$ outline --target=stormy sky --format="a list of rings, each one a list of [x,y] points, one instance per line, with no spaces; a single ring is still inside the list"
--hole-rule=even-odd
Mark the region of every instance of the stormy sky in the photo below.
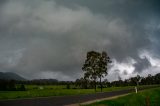
[[[149,74],[155,74],[160,72],[160,4],[159,0],[1,0],[0,3],[0,72],[14,72],[28,79],[43,78],[54,78],[60,80],[74,80],[83,76],[83,72],[81,68],[85,60],[86,54],[89,51],[94,50],[99,52],[106,51],[111,58],[113,62],[109,67],[109,73],[107,77],[110,80],[116,80],[120,77],[123,79],[131,77],[140,74],[141,76],[145,76]]]

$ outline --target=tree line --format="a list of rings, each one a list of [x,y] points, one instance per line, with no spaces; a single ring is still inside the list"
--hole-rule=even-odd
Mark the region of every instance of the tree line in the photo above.
[[[24,84],[16,84],[16,81],[14,80],[6,80],[0,79],[0,91],[25,91],[26,89]]]
[[[66,87],[66,89],[93,89],[95,87],[94,84],[95,84],[94,80],[87,79],[83,77],[79,79],[77,79],[74,81],[59,81],[51,80],[50,78],[49,82],[47,79],[34,80],[24,81],[8,80],[4,80],[0,79],[0,91],[17,91],[17,90],[21,91],[28,90],[25,87],[25,85],[65,85]],[[96,86],[97,84],[96,88],[100,88],[117,87],[131,86],[144,85],[151,85],[160,84],[160,73],[159,73],[155,75],[148,74],[148,76],[144,77],[142,77],[139,75],[132,77],[128,79],[122,80],[120,79],[116,81],[111,81],[110,83],[107,79],[103,80],[100,84],[100,81],[96,81]]]
[[[149,75],[145,77],[141,77],[140,75],[135,76],[137,77],[132,77],[128,79],[123,80],[119,79],[120,80],[109,82],[106,78],[103,82],[102,80],[102,84],[103,88],[112,87],[118,87],[131,86],[146,85],[151,85],[160,84],[160,73],[157,74],[153,76],[151,74],[147,74]],[[80,88],[86,89],[93,88],[94,88],[93,86],[93,82],[92,80],[88,80],[84,78],[79,78],[81,79],[77,79],[75,82],[75,85],[79,87]],[[101,85],[99,81],[96,82],[98,88],[101,88]]]

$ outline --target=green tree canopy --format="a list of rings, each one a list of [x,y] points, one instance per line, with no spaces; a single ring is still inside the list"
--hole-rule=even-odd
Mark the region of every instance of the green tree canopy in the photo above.
[[[87,53],[87,59],[86,59],[84,64],[82,68],[82,69],[84,72],[84,78],[86,78],[90,79],[94,81],[95,89],[96,91],[96,82],[97,78],[100,78],[100,84],[101,82],[101,78],[107,75],[108,73],[107,74],[108,67],[107,67],[109,62],[110,63],[111,63],[110,59],[107,54],[108,53],[104,52],[100,53],[95,51],[91,51]],[[101,91],[102,89],[102,83],[101,85]]]

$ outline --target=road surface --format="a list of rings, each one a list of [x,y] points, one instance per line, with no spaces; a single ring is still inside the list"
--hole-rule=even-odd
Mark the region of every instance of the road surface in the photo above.
[[[83,95],[66,96],[52,97],[45,97],[39,98],[25,99],[9,100],[4,100],[0,101],[0,106],[62,106],[72,104],[81,103],[89,101],[98,99],[107,98],[120,95],[129,93],[134,92],[136,91],[133,89],[127,89],[129,90],[124,90],[108,92],[99,93]],[[141,89],[139,90],[148,89],[148,87],[146,88]]]

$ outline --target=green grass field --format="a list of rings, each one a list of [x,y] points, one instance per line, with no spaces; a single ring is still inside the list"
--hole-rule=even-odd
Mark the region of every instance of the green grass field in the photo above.
[[[8,99],[12,99],[29,98],[40,97],[57,96],[74,95],[88,94],[95,93],[94,89],[66,89],[66,86],[62,85],[57,86],[49,85],[44,86],[30,85],[26,85],[26,89],[28,90],[24,91],[0,91],[0,100]],[[121,90],[125,89],[134,88],[133,86],[128,86],[126,87],[115,87],[105,88],[104,87],[103,92],[107,92],[112,91]],[[97,89],[97,92],[100,92],[100,89]],[[143,87],[145,86],[141,86],[139,87]],[[44,88],[42,89],[39,88]]]
[[[151,89],[142,91],[137,93],[138,94],[134,93],[130,94],[126,96],[117,98],[118,99],[109,100],[98,102],[88,105],[84,105],[87,106],[160,106],[160,88],[153,88]]]

